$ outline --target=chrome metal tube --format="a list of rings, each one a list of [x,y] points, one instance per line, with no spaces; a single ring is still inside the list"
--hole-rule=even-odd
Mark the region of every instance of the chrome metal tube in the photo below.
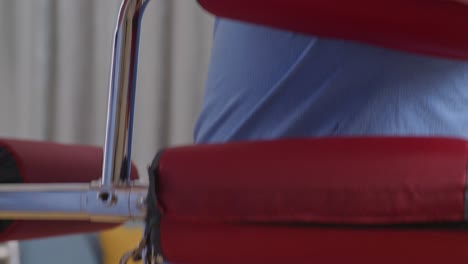
[[[150,0],[123,0],[121,5],[114,35],[113,51],[111,68],[107,118],[102,177],[101,181],[102,187],[108,188],[114,185],[123,185],[129,183],[130,175],[131,153],[133,121],[137,74],[138,57],[141,21],[146,6]]]
[[[146,213],[146,209],[144,203],[147,193],[147,187],[143,186],[134,186],[122,188],[116,188],[106,194],[107,203],[102,203],[102,190],[89,184],[6,184],[0,186],[0,219],[6,220],[84,220],[97,222],[122,223],[132,220],[144,220]]]

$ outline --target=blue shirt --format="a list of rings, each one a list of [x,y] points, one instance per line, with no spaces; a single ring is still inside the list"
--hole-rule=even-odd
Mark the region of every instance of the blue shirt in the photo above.
[[[215,26],[211,59],[202,110],[196,124],[194,136],[197,143],[210,143],[242,140],[349,135],[415,135],[468,137],[468,62],[416,55],[347,41],[325,39],[222,19],[217,19]]]

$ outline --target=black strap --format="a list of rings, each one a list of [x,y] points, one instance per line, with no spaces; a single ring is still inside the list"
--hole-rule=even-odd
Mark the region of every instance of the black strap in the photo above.
[[[161,241],[160,223],[161,219],[161,213],[158,206],[157,196],[156,192],[159,173],[159,163],[164,151],[160,151],[153,160],[152,165],[148,168],[149,178],[149,188],[147,198],[147,208],[146,227],[149,232],[151,232],[148,238],[149,240],[147,244],[152,245],[152,249],[146,251],[147,259],[151,259],[153,257],[163,260],[163,255]]]

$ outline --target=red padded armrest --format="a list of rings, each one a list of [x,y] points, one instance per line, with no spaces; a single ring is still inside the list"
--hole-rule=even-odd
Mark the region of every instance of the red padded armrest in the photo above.
[[[161,242],[163,252],[169,262],[195,264],[240,263],[340,263],[352,259],[352,263],[442,263],[466,263],[468,259],[468,236],[465,192],[467,184],[468,141],[440,138],[325,138],[314,139],[232,143],[221,145],[204,145],[166,149],[159,157],[159,164],[155,173],[159,206],[162,213]]]
[[[59,144],[50,142],[44,142],[21,140],[12,140],[0,139],[0,182],[15,183],[88,183],[92,181],[97,180],[101,177],[102,163],[102,148],[88,146]],[[3,228],[0,232],[0,241],[19,240],[23,240],[82,233],[94,232],[117,226],[114,224],[109,224],[95,223],[87,221],[14,221],[7,225],[3,223]],[[132,166],[132,178],[138,178],[138,172],[135,166]]]
[[[168,149],[160,159],[158,199],[165,218],[175,221],[186,221],[198,223],[309,223],[342,224],[391,224],[447,222],[463,222],[465,218],[465,197],[468,156],[468,143],[463,140],[423,138],[325,138],[314,139],[235,143],[223,145],[206,145]]]
[[[468,6],[449,0],[386,0],[382,1],[366,0],[227,0],[197,0],[205,9],[217,16],[265,25],[298,32],[326,37],[353,40],[411,52],[468,60]]]

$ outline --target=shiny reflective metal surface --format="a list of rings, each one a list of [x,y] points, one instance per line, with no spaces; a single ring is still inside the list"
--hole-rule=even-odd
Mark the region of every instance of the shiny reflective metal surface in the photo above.
[[[150,0],[123,0],[121,5],[114,35],[108,104],[108,113],[106,127],[106,134],[104,150],[102,179],[98,183],[80,184],[4,184],[0,185],[0,219],[9,220],[87,220],[98,222],[114,223],[123,223],[133,220],[146,220],[147,208],[146,201],[148,186],[139,186],[130,181],[132,134],[137,73],[141,20],[145,9]],[[146,264],[163,262],[162,257],[143,254],[142,261]],[[139,250],[152,248],[151,241],[140,245]],[[149,241],[146,233],[143,239]]]
[[[61,185],[39,184],[27,184],[23,185],[11,184],[0,185],[0,219],[25,220],[31,219],[36,220],[88,220],[96,222],[119,223],[135,220],[143,220],[146,214],[146,209],[141,207],[140,201],[146,197],[147,193],[147,187],[141,186],[135,186],[131,187],[110,189],[108,196],[114,198],[112,203],[107,204],[102,202],[102,192],[99,187],[95,187],[89,184],[67,184]]]
[[[21,260],[20,259],[20,250],[19,243],[16,241],[11,241],[7,243],[7,246],[9,254],[9,264],[20,264]]]
[[[9,248],[7,243],[0,243],[0,264],[10,264],[10,255]]]
[[[0,264],[20,264],[20,259],[19,246],[17,241],[11,241],[4,243],[0,243]]]
[[[103,171],[101,183],[104,188],[114,185],[123,185],[128,184],[130,175],[132,133],[137,74],[140,33],[141,20],[146,6],[150,0],[123,0],[121,5],[114,35],[114,41],[108,103],[108,112],[106,128],[106,136],[104,150]]]

